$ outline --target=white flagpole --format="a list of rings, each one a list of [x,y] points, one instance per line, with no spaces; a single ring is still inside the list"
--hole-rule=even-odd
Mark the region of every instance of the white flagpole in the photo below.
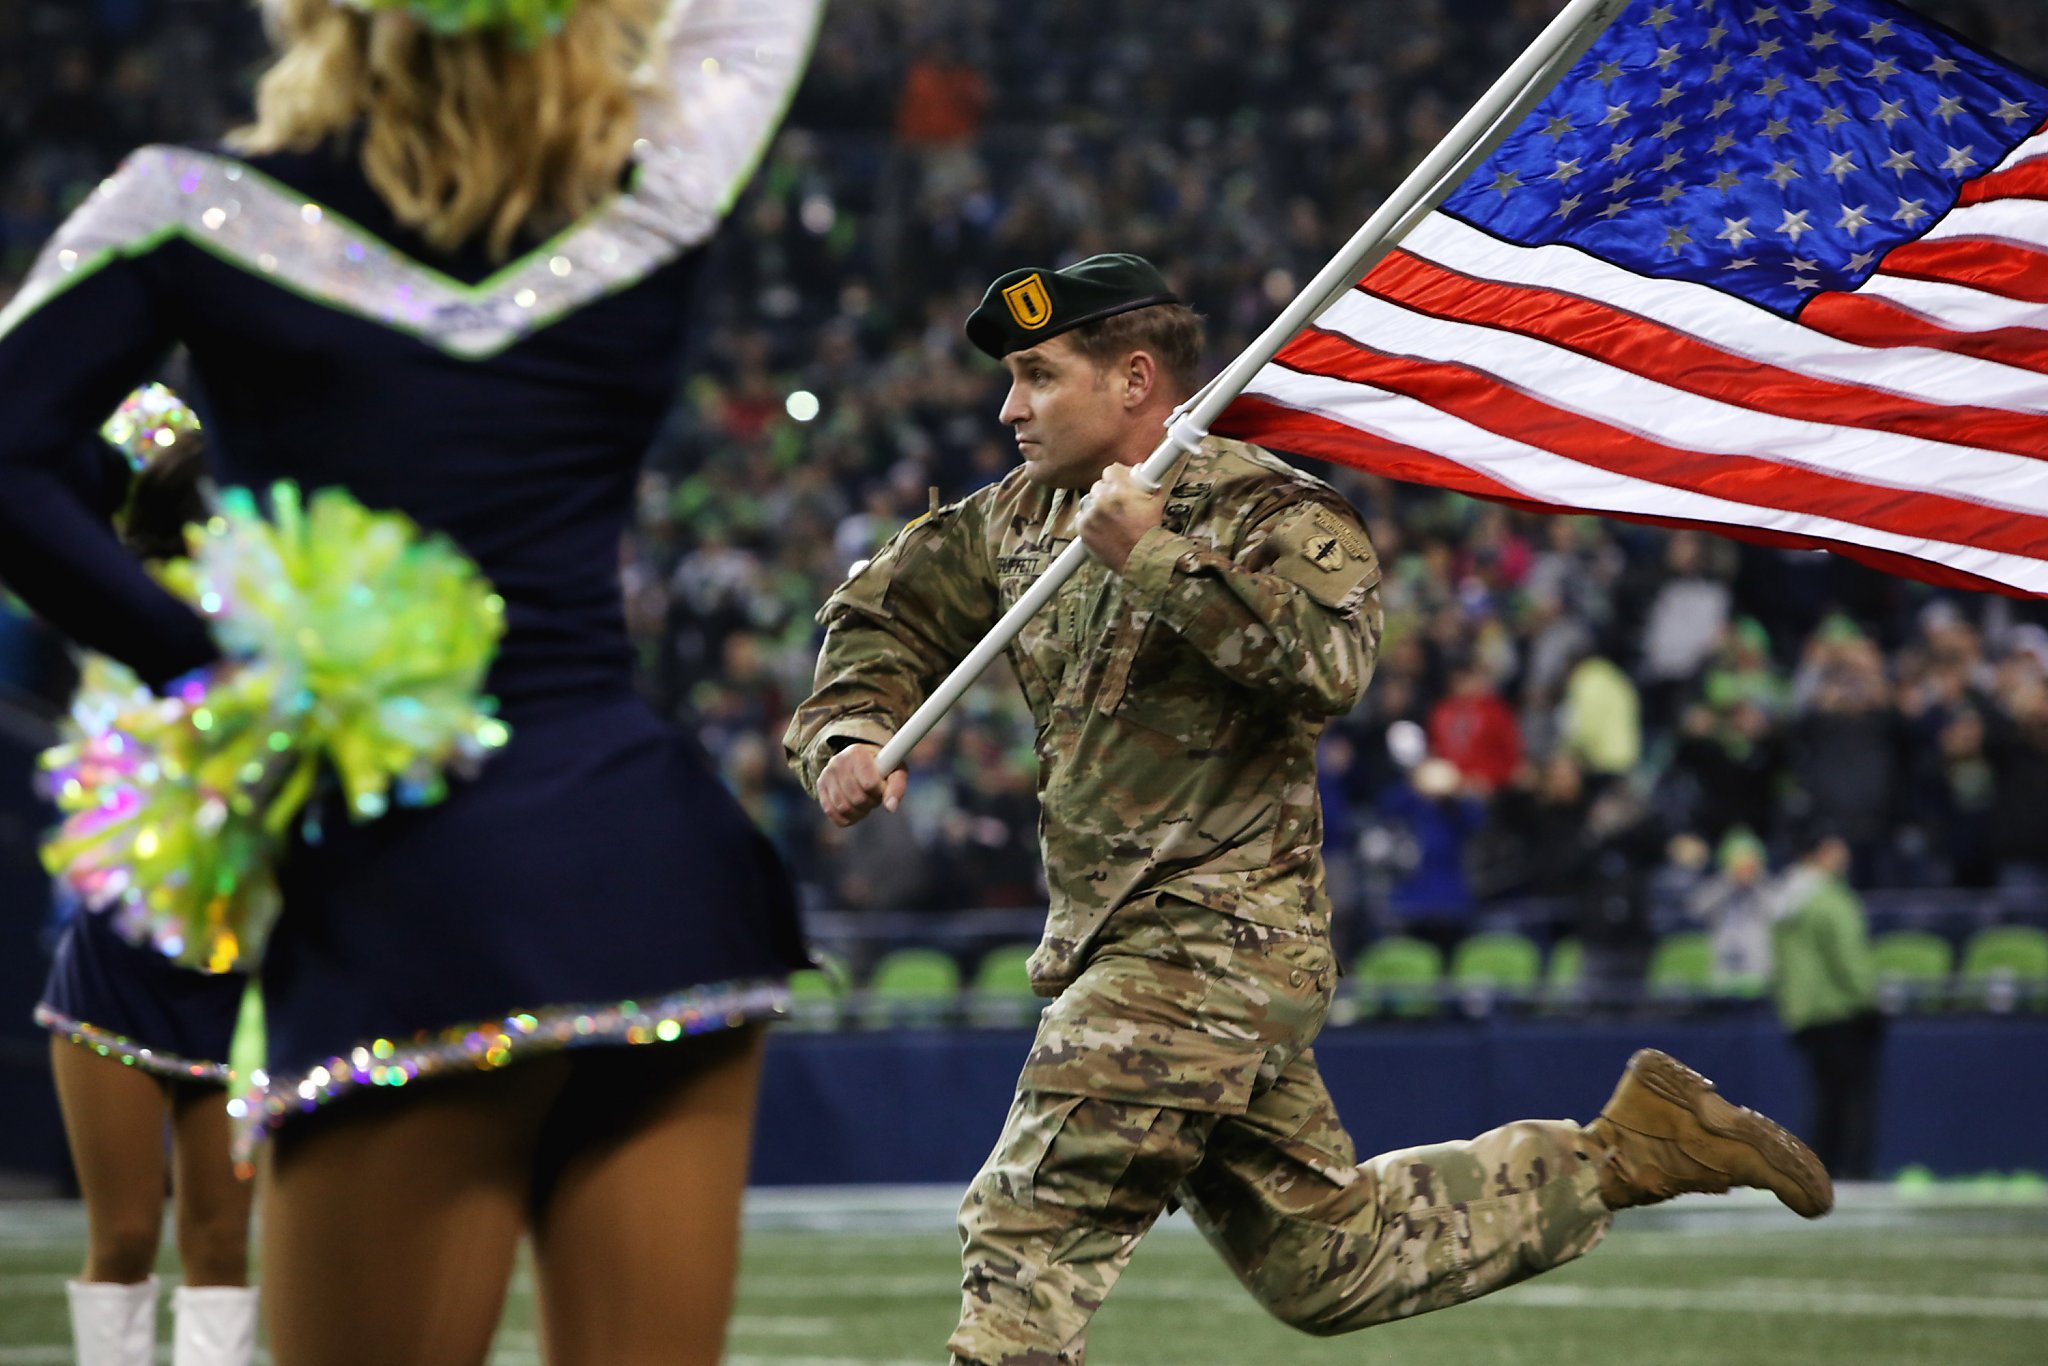
[[[1184,453],[1196,449],[1213,422],[1284,345],[1347,292],[1485,159],[1611,24],[1628,0],[1572,0],[1267,329],[1221,373],[1175,414],[1161,443],[1134,472],[1135,482],[1154,491]],[[1081,565],[1089,551],[1075,539],[879,751],[877,766],[883,776],[901,767],[908,754]]]

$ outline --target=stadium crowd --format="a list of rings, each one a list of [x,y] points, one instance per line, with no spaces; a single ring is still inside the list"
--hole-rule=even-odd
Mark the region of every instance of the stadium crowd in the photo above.
[[[816,655],[812,611],[853,565],[936,496],[951,500],[1000,475],[1013,459],[996,415],[1005,379],[963,341],[959,324],[1000,270],[1119,249],[1151,255],[1209,319],[1218,364],[1247,342],[1549,17],[1551,0],[1050,0],[1021,8],[980,0],[838,0],[792,119],[722,253],[701,362],[652,459],[622,563],[629,617],[657,697],[696,726],[756,818],[787,854],[816,909],[943,911],[1040,905],[1031,720],[999,669],[919,752],[903,817],[834,830],[786,776],[778,738]],[[2048,630],[2037,604],[1936,592],[1830,558],[1589,519],[1548,519],[1340,471],[1328,474],[1367,513],[1383,564],[1388,627],[1377,682],[1325,739],[1326,852],[1348,924],[1456,936],[1488,907],[1532,898],[1632,935],[1756,836],[1780,859],[1813,829],[1844,836],[1860,886],[2048,887],[2048,857],[2034,824],[2048,800]],[[251,67],[261,43],[249,6],[224,0],[22,0],[0,19],[0,296],[64,211],[133,144],[209,138],[234,122],[218,72]],[[2048,17],[2035,0],[1959,0],[1924,7],[2022,63],[2048,68]]]

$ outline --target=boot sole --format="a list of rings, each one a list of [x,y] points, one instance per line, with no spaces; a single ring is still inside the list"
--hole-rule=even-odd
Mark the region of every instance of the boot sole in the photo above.
[[[1788,1130],[1757,1111],[1735,1105],[1719,1094],[1709,1079],[1662,1052],[1645,1048],[1634,1053],[1626,1070],[1660,1098],[1690,1111],[1710,1134],[1745,1145],[1758,1153],[1775,1178],[1769,1186],[1782,1202],[1803,1218],[1817,1218],[1831,1211],[1835,1200],[1831,1178],[1813,1151]]]

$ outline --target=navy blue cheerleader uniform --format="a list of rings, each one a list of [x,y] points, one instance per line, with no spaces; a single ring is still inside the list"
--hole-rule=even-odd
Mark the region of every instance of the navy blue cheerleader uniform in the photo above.
[[[151,948],[133,945],[116,932],[109,916],[77,910],[70,915],[57,940],[51,972],[33,1014],[37,1024],[69,1041],[148,1072],[179,1081],[227,1086],[229,1049],[248,979],[240,973],[208,974],[180,967]]]
[[[693,741],[657,718],[635,693],[616,565],[640,463],[678,384],[691,293],[710,241],[778,124],[808,54],[821,0],[694,0],[667,31],[662,88],[642,103],[640,137],[622,193],[509,263],[433,250],[392,218],[345,145],[256,158],[163,146],[141,148],[65,223],[0,319],[0,579],[74,640],[120,659],[157,686],[218,657],[205,625],[144,573],[64,478],[63,457],[178,342],[192,359],[212,475],[223,485],[343,486],[370,509],[399,509],[469,553],[506,603],[506,633],[487,683],[512,739],[442,803],[356,824],[328,797],[279,869],[285,907],[260,963],[268,1053],[254,1114],[268,1129],[366,1088],[399,1086],[564,1047],[662,1043],[778,1013],[788,973],[805,962],[787,875]]]

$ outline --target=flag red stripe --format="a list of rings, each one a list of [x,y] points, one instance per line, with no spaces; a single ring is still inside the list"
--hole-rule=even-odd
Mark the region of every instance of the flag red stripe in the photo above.
[[[2048,559],[2048,519],[1916,489],[1890,488],[1752,456],[1709,454],[1660,443],[1653,438],[1553,406],[1475,367],[1386,355],[1338,335],[1311,329],[1286,346],[1275,362],[1302,372],[1371,386],[1407,397],[1491,432],[1630,479],[1749,505],[1835,519],[1910,538],[1937,540],[2035,559]]]
[[[1817,294],[1800,313],[1797,321],[1837,340],[1873,347],[1921,347],[1940,350],[2040,373],[2048,373],[2048,332],[2029,328],[2008,328],[1976,333],[1956,332],[1892,302],[1841,292]]]
[[[1993,408],[1932,405],[1846,383],[1802,375],[1741,356],[1647,318],[1573,294],[1478,279],[1399,250],[1366,278],[1362,290],[1437,317],[1531,336],[1676,389],[1780,417],[1890,432],[1938,441],[1953,441],[2030,458],[2048,458],[2048,420]]]
[[[1940,283],[1956,284],[2028,303],[2048,304],[2048,253],[2024,244],[1988,238],[1949,238],[1904,244],[1887,255],[1879,269],[1886,275]]]
[[[2048,155],[2020,163],[2012,167],[1992,172],[1963,186],[1958,202],[1961,206],[1970,206],[2002,199],[2048,199]]]
[[[1700,530],[1774,548],[1826,549],[1881,571],[1943,587],[2025,598],[2048,597],[1936,563],[1851,543],[1700,520],[1586,509],[1534,499],[1451,460],[1370,434],[1325,417],[1244,395],[1233,402],[1212,427],[1215,433],[1289,453],[1356,468],[1384,477],[1451,490],[1539,513],[1589,515],[1644,525]]]

